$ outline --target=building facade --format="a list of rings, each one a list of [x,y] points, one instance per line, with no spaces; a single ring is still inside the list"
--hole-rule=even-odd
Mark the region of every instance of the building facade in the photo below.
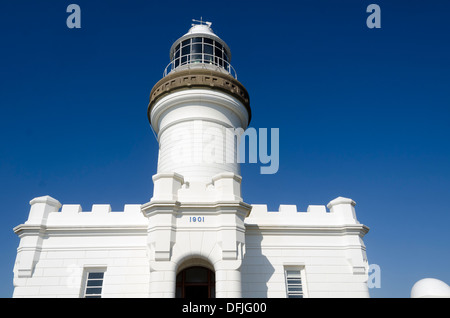
[[[93,205],[91,211],[84,211],[80,205],[63,204],[48,195],[32,199],[28,220],[13,229],[20,239],[14,270],[14,297],[215,297],[219,298],[260,297],[368,297],[368,264],[363,238],[369,229],[356,219],[354,200],[339,197],[324,205],[310,205],[306,212],[300,212],[294,205],[281,205],[278,211],[270,212],[265,205],[253,205],[245,202],[241,195],[241,181],[236,132],[245,131],[251,121],[250,95],[237,78],[231,63],[231,52],[227,44],[212,31],[210,23],[199,22],[174,43],[170,50],[170,62],[161,79],[152,89],[148,109],[148,119],[159,143],[158,168],[153,178],[154,190],[152,198],[145,204],[125,205],[123,211],[111,211],[110,205]]]

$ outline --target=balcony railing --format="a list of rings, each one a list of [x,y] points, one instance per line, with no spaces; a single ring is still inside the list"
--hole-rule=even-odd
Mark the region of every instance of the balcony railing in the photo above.
[[[206,68],[215,67],[224,70],[236,79],[237,79],[237,73],[229,62],[219,57],[213,55],[202,53],[191,53],[193,54],[184,55],[171,61],[166,67],[163,74],[163,77],[167,76],[171,72],[180,67],[184,69],[188,69],[192,66],[194,68],[204,67]]]

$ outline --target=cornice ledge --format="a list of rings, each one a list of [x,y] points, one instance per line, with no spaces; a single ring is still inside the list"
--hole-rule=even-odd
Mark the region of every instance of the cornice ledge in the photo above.
[[[279,234],[302,235],[338,235],[351,234],[358,235],[362,237],[366,235],[369,231],[369,227],[362,224],[353,224],[331,225],[310,225],[288,224],[265,224],[245,223],[246,230],[253,231],[257,231],[266,234],[281,235]]]
[[[41,224],[28,224],[24,223],[26,224],[20,224],[13,228],[14,233],[20,236],[26,233],[29,234],[39,234],[45,232],[47,228],[45,225]]]
[[[49,234],[74,235],[75,232],[86,233],[86,232],[109,233],[127,233],[134,232],[139,233],[137,232],[141,231],[146,234],[147,225],[107,225],[109,224],[101,225],[46,225],[48,226],[32,224],[29,225],[25,224],[21,224],[13,228],[13,231],[20,237],[26,234],[31,235],[45,234]]]

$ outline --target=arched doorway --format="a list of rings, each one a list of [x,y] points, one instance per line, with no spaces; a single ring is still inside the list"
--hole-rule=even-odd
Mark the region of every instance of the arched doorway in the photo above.
[[[176,278],[176,298],[215,298],[215,276],[214,272],[207,268],[202,266],[192,266],[187,268],[186,268],[179,272]]]

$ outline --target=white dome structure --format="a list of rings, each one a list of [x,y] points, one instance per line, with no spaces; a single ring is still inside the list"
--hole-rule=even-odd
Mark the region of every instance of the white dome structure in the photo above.
[[[450,298],[450,286],[444,282],[440,280],[433,278],[426,278],[422,279],[415,283],[411,290],[411,298]]]

